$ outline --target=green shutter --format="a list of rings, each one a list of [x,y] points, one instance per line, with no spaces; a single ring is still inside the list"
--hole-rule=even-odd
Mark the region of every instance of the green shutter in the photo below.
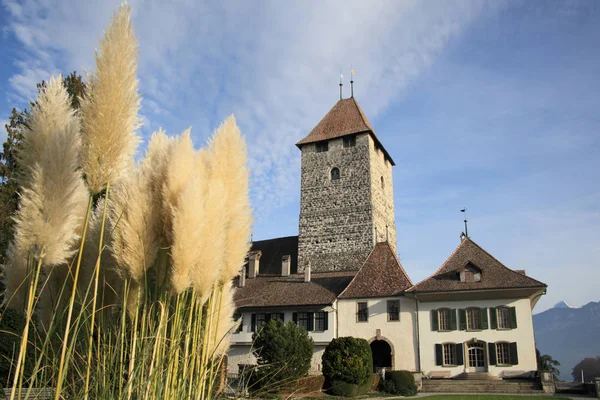
[[[255,332],[256,330],[256,314],[252,314],[251,317],[251,332]]]
[[[462,330],[466,330],[466,310],[464,309],[459,309],[459,329]]]
[[[456,361],[456,365],[463,365],[464,363],[464,348],[462,343],[459,343],[455,345]]]
[[[436,365],[439,366],[443,365],[443,355],[442,344],[435,344],[435,351]]]
[[[328,320],[329,316],[328,314],[330,313],[326,312],[323,312],[324,318],[324,331],[328,330]]]
[[[517,344],[516,342],[512,342],[509,346],[510,348],[510,361],[512,365],[517,365],[518,363],[518,357]]]
[[[266,313],[265,316],[265,323],[268,323],[271,319],[271,313]]]
[[[457,330],[457,310],[455,309],[451,309],[450,312],[450,329],[453,330]]]
[[[497,364],[496,349],[495,343],[488,343],[488,359],[489,365],[493,365],[494,366]]]
[[[431,311],[431,326],[433,331],[438,331],[439,329],[439,318],[438,313],[436,309],[432,310]]]
[[[294,312],[293,315],[293,321],[297,326],[298,320],[298,316],[297,312]]]
[[[493,308],[489,308],[490,312],[490,328],[493,329],[497,329],[497,313],[496,308],[492,307]]]
[[[488,309],[486,308],[482,308],[480,309],[481,325],[482,329],[489,329],[488,322]]]
[[[280,316],[280,320],[284,323],[285,323],[285,315],[284,313],[280,313],[279,316]]]
[[[307,325],[307,331],[313,331],[314,329],[314,314],[313,312],[309,312],[308,314],[307,312],[307,320],[308,318]]]
[[[517,328],[517,321],[516,308],[514,307],[510,307],[509,312],[510,313],[511,327],[513,329]]]

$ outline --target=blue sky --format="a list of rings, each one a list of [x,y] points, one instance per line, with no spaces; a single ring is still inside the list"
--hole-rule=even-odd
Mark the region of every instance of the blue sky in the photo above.
[[[597,283],[600,279],[600,52],[600,3],[596,1],[323,1],[238,1],[213,2],[133,0],[133,22],[140,41],[140,89],[144,97],[142,108],[144,140],[160,126],[175,134],[191,125],[196,145],[203,145],[213,130],[231,113],[235,114],[248,142],[252,180],[252,199],[256,217],[254,239],[298,234],[300,156],[294,144],[312,129],[337,100],[340,67],[347,78],[351,63],[356,71],[355,95],[395,162],[394,181],[399,258],[415,283],[433,273],[457,246],[463,226],[460,209],[467,206],[470,237],[512,269],[526,269],[528,274],[550,285],[535,311],[540,312],[562,299],[575,306],[598,300]],[[0,120],[6,120],[13,106],[22,107],[36,95],[35,83],[55,73],[91,70],[98,39],[119,1],[0,0]]]

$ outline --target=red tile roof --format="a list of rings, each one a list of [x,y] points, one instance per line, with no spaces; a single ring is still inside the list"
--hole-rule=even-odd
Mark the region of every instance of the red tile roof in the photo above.
[[[339,294],[348,284],[353,277],[356,271],[339,272],[311,273],[311,282],[304,282],[304,274],[295,274],[287,277],[277,276],[261,276],[251,279],[246,279],[244,288],[237,288],[234,297],[237,308],[256,307],[312,306],[331,304]],[[237,287],[237,278],[234,283]]]
[[[396,165],[381,143],[375,133],[370,123],[354,97],[351,98],[339,100],[333,107],[308,135],[296,144],[299,147],[311,143],[329,140],[353,134],[368,132],[376,143],[382,150],[391,163]]]
[[[412,286],[412,282],[406,273],[396,255],[390,246],[388,242],[379,242],[373,249],[365,262],[352,281],[344,291],[339,296],[340,299],[393,296],[402,292]]]
[[[508,268],[469,238],[465,238],[441,267],[431,276],[413,286],[406,292],[444,292],[461,291],[477,289],[498,289],[521,288],[544,288],[548,285]],[[460,282],[459,270],[470,263],[481,270],[481,282]]]

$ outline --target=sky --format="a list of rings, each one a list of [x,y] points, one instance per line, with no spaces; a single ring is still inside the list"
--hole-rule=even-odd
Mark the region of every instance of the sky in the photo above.
[[[600,58],[600,1],[562,1],[406,1],[217,1],[213,2],[131,0],[133,22],[140,44],[139,71],[143,126],[139,132],[145,142],[160,127],[176,135],[191,125],[195,145],[202,146],[226,117],[234,113],[248,143],[255,240],[298,234],[301,154],[294,144],[307,135],[338,99],[340,70],[344,76],[345,97],[349,96],[348,78],[351,65],[355,72],[355,96],[394,162],[395,214],[400,261],[415,284],[433,273],[458,245],[464,226],[460,209],[466,207],[470,237],[510,268],[521,269],[550,286],[533,312],[540,312],[563,300],[576,307],[600,299],[597,289],[600,278]],[[22,108],[36,96],[36,83],[54,74],[92,71],[98,40],[120,1],[0,0],[0,122],[5,123],[13,107]]]

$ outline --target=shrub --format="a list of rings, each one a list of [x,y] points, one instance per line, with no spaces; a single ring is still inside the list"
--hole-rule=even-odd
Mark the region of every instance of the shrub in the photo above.
[[[394,395],[413,396],[417,394],[417,386],[415,383],[413,374],[411,372],[402,370],[403,371],[390,371],[385,373],[385,380],[380,382],[380,390]]]
[[[253,394],[275,392],[290,385],[299,378],[307,375],[310,368],[313,351],[313,340],[308,335],[307,331],[292,322],[285,324],[279,320],[271,320],[263,325],[253,336],[254,346],[254,351],[259,367],[254,370],[250,382],[250,390]]]
[[[326,348],[322,358],[322,364],[323,374],[332,387],[334,382],[340,381],[361,386],[372,381],[371,379],[373,367],[372,360],[372,355],[370,347],[366,340],[349,337],[340,337],[342,338],[333,339]]]
[[[331,382],[330,393],[335,396],[352,397],[363,395],[369,392],[371,388],[372,384],[372,375],[367,381],[361,385],[350,383],[343,381],[339,380],[335,380]]]

